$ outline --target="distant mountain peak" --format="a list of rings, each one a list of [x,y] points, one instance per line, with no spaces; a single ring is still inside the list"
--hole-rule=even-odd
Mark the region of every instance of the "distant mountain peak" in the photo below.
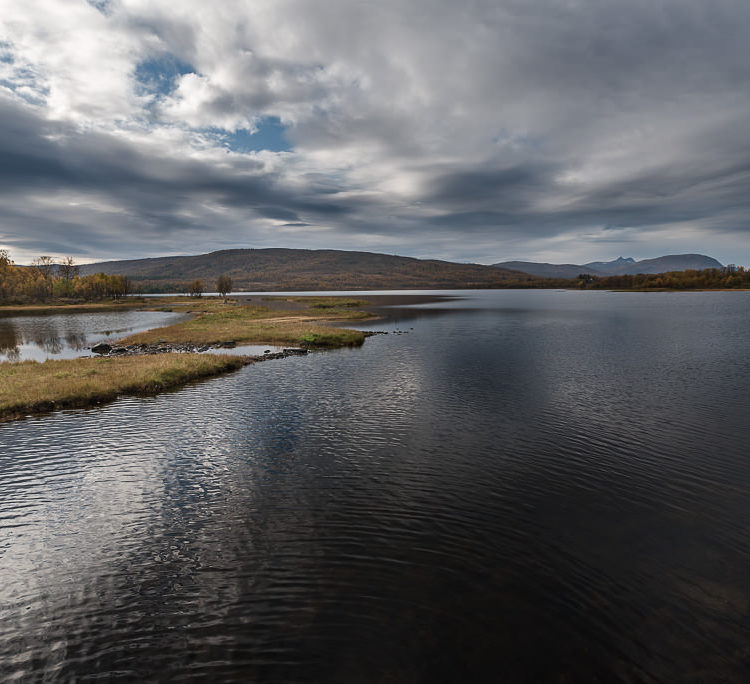
[[[626,257],[619,256],[615,259],[610,261],[596,261],[583,264],[588,268],[605,272],[609,272],[615,269],[621,268],[625,268],[633,264],[637,263],[635,259],[631,257]]]
[[[516,261],[497,264],[494,266],[517,270],[525,273],[542,277],[574,278],[581,273],[597,276],[602,276],[647,273],[659,273],[692,269],[698,270],[710,268],[723,268],[722,264],[715,259],[704,255],[696,254],[677,254],[638,261],[630,257],[626,258],[621,256],[611,261],[603,261],[591,262],[581,265],[569,264],[554,264]]]

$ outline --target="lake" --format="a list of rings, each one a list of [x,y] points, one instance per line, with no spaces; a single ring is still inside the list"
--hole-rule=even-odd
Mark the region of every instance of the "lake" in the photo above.
[[[84,356],[91,356],[90,347],[100,342],[113,340],[153,328],[169,325],[185,319],[185,314],[157,311],[116,311],[108,312],[6,317],[0,317],[0,362],[29,360],[42,361],[49,359],[69,359]]]
[[[5,679],[72,681],[96,675],[113,680],[163,680],[373,682],[502,681],[747,681],[750,676],[750,372],[750,293],[625,293],[584,291],[457,291],[456,299],[381,309],[384,318],[361,327],[390,333],[369,338],[363,347],[270,361],[170,393],[0,425],[0,662]]]

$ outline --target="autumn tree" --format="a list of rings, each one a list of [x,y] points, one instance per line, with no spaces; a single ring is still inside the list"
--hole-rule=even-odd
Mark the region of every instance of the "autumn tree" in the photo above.
[[[49,279],[52,275],[55,265],[53,258],[49,256],[40,256],[32,261],[32,266],[37,272],[40,275],[45,279]]]
[[[58,266],[58,272],[61,278],[68,281],[79,275],[80,267],[76,265],[72,257],[69,256],[63,259]]]
[[[232,290],[232,279],[227,275],[223,274],[217,279],[216,288],[218,293],[224,298],[225,304],[227,300],[227,296]]]
[[[128,275],[116,275],[105,275],[106,291],[105,289],[106,294],[116,299],[127,296],[132,292],[132,284]]]
[[[10,253],[7,249],[0,249],[0,271],[3,271],[13,265],[13,262],[11,258]]]
[[[191,297],[201,298],[204,291],[204,284],[200,279],[196,279],[189,284],[189,293]]]
[[[4,302],[14,295],[15,285],[15,270],[10,254],[8,250],[2,249],[0,252],[0,302]]]

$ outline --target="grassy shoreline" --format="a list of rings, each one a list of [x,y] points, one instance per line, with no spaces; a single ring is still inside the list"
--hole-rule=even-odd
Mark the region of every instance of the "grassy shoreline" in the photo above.
[[[335,348],[347,346],[362,346],[366,335],[360,331],[326,325],[326,323],[368,319],[372,316],[359,308],[360,304],[336,307],[327,302],[307,301],[305,309],[292,311],[252,305],[226,305],[221,308],[213,306],[204,311],[198,312],[190,320],[128,336],[119,341],[122,345],[163,343],[174,344],[256,344],[285,345],[326,348]]]
[[[195,299],[169,297],[142,301],[44,306],[40,305],[24,305],[17,307],[0,307],[0,316],[58,314],[121,310],[167,310],[194,314],[188,320],[122,338],[116,342],[121,345],[164,343],[171,344],[265,344],[328,349],[363,345],[366,335],[360,331],[330,326],[325,323],[368,319],[373,316],[360,308],[368,302],[350,299],[338,301],[333,298],[304,298],[303,308],[294,311],[228,302],[214,298]],[[89,357],[70,360],[49,360],[41,363],[32,361],[0,363],[0,422],[66,408],[82,408],[107,402],[124,395],[152,394],[181,386],[193,381],[226,373],[254,361],[248,357],[225,355],[181,353],[121,357]]]
[[[198,380],[215,376],[235,370],[252,362],[240,356],[197,354],[163,354],[115,358],[97,358],[91,357],[68,360],[49,360],[42,363],[27,361],[15,363],[0,363],[0,423],[33,415],[68,408],[84,408],[108,402],[125,395],[151,395]]]

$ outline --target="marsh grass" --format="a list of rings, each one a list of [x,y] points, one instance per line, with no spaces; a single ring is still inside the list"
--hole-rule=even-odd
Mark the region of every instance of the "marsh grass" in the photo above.
[[[284,298],[288,301],[296,302],[306,304],[311,308],[316,309],[346,309],[366,306],[370,302],[366,301],[368,300],[334,296],[322,297],[299,296]],[[265,299],[269,300],[278,299],[277,297],[266,297]]]
[[[186,384],[191,381],[217,375],[236,369],[249,362],[241,357],[204,354],[161,354],[113,358],[86,358],[39,362],[0,363],[0,420],[7,420],[33,413],[40,413],[65,408],[84,407],[110,401],[121,395],[150,394]]]
[[[320,323],[333,321],[360,320],[370,316],[367,312],[341,308],[327,309],[324,314],[308,309],[301,311],[281,311],[259,306],[228,305],[223,307],[215,307],[189,320],[129,336],[120,340],[121,344],[183,343],[196,344],[223,344],[227,343],[248,344],[301,345],[330,348],[348,346],[360,346],[364,341],[365,335],[359,331],[324,325]]]

